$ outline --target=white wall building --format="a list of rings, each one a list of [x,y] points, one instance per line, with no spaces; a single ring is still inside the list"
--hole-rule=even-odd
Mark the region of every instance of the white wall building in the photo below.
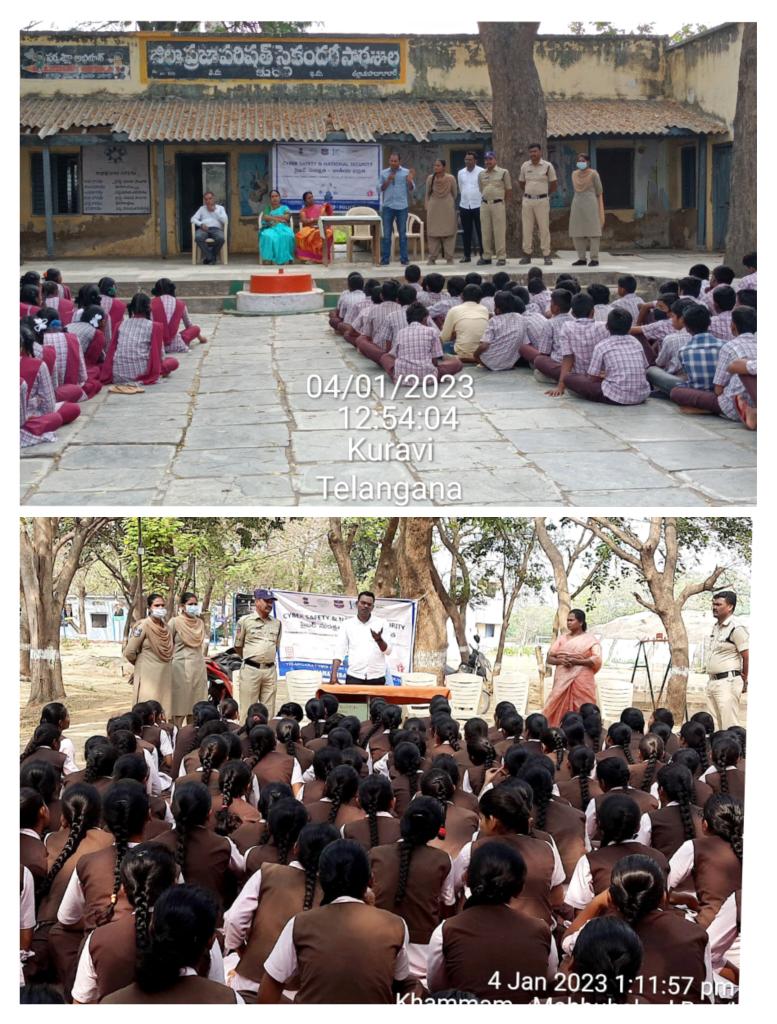
[[[126,602],[111,595],[87,595],[85,601],[86,623],[86,639],[93,641],[119,641],[123,640],[127,611]],[[64,618],[60,631],[62,637],[68,639],[84,638],[84,634],[79,631],[80,623],[79,601],[77,595],[69,594],[65,604]]]

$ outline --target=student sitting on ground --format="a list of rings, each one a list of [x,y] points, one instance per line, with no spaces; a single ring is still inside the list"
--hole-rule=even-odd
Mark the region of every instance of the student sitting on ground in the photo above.
[[[348,275],[346,288],[339,297],[336,308],[329,316],[329,324],[337,333],[344,334],[343,320],[350,324],[349,314],[364,300],[365,296],[363,288],[364,282],[362,275],[358,271],[353,271]]]
[[[69,325],[73,316],[74,308],[74,304],[72,300],[62,297],[60,293],[61,285],[52,280],[46,280],[42,282],[41,290],[43,306],[54,309],[58,312],[60,321],[64,325]]]
[[[739,381],[738,386],[735,382],[732,393],[739,417],[748,429],[757,430],[757,361],[754,356],[752,359],[737,359],[728,366],[728,370],[733,376],[734,382]]]
[[[397,294],[397,304],[389,314],[383,317],[376,332],[371,341],[357,340],[357,348],[361,354],[375,362],[379,363],[382,356],[390,351],[393,342],[398,332],[407,326],[406,311],[409,306],[416,301],[416,293],[412,285],[405,284],[399,287]],[[435,325],[431,328],[436,330]]]
[[[429,307],[429,314],[435,321],[438,327],[442,328],[446,315],[450,309],[463,303],[462,294],[466,284],[463,276],[455,275],[447,280],[447,293],[441,293],[439,301]]]
[[[27,282],[21,285],[20,292],[20,318],[36,315],[41,306],[41,294],[40,285]]]
[[[68,333],[76,335],[82,350],[87,370],[98,365],[104,359],[107,346],[104,330],[108,318],[103,309],[100,305],[91,305],[80,311],[82,317],[68,325]]]
[[[730,285],[733,283],[735,276],[734,270],[726,265],[721,265],[714,268],[710,275],[709,289],[701,295],[700,301],[707,305],[711,313],[714,312],[713,305],[713,294],[715,289],[720,285]]]
[[[373,315],[371,324],[373,333],[371,335],[361,334],[356,338],[354,343],[357,347],[363,341],[372,341],[379,332],[384,320],[399,308],[397,298],[400,285],[395,279],[386,279],[381,286],[381,301]]]
[[[116,336],[111,343],[102,368],[101,379],[104,383],[112,383],[118,385],[150,385],[177,369],[179,364],[174,357],[164,356],[164,336],[161,324],[151,322],[151,298],[143,292],[136,292],[127,308],[128,318],[122,322]]]
[[[35,356],[35,332],[29,324],[22,323],[20,327],[20,365],[21,403],[20,415],[21,433],[21,448],[56,439],[54,431],[64,424],[71,422],[80,415],[80,407],[77,403],[57,401],[49,369],[43,360]]]
[[[588,286],[586,290],[593,300],[594,304],[594,320],[605,322],[612,308],[610,301],[610,290],[606,285],[595,283]]]
[[[530,301],[528,305],[531,309],[543,316],[548,312],[550,304],[551,293],[547,288],[541,277],[535,278],[528,279],[526,287],[530,296]]]
[[[96,371],[88,371],[78,339],[72,334],[64,330],[56,311],[44,306],[30,322],[35,332],[37,343],[35,353],[37,357],[49,360],[50,354],[43,353],[44,348],[54,350],[54,362],[49,365],[58,401],[79,402],[90,398],[100,391],[101,385]]]
[[[364,297],[350,308],[348,320],[343,319],[342,328],[342,337],[351,343],[355,344],[356,339],[361,331],[357,329],[357,322],[364,311],[373,305],[372,298],[372,292],[377,286],[378,290],[381,282],[375,278],[369,278],[364,281],[363,288]]]
[[[641,307],[640,320],[631,330],[630,334],[638,338],[641,342],[649,365],[654,365],[656,361],[656,355],[662,344],[664,338],[675,330],[671,315],[671,308],[678,299],[677,291],[660,292],[652,307],[653,322],[645,322],[642,315],[647,311],[647,306]]]
[[[706,306],[697,303],[685,309],[683,316],[685,330],[689,333],[690,339],[680,346],[678,355],[681,366],[680,374],[670,374],[655,366],[648,369],[647,378],[655,388],[671,395],[672,389],[698,389],[711,392],[719,355],[723,343],[709,334],[710,314]]]
[[[126,315],[127,305],[117,297],[118,292],[116,282],[111,277],[103,277],[98,281],[97,286],[99,297],[98,301],[108,316],[111,327],[110,332],[106,332],[106,337],[109,343],[121,324]]]
[[[752,288],[737,290],[737,296],[736,307],[748,307],[753,309],[757,309],[757,290]]]
[[[488,311],[492,317],[494,313],[494,297],[496,293],[496,290],[492,282],[484,282],[481,286],[481,303]]]
[[[70,300],[72,297],[71,292],[69,287],[63,283],[62,275],[60,270],[56,268],[49,268],[44,273],[42,278],[43,282],[51,282],[56,284],[57,288],[57,292],[60,297]]]
[[[404,283],[412,287],[418,296],[423,290],[421,283],[421,268],[415,264],[408,264],[404,269],[403,275]]]
[[[434,272],[424,276],[422,283],[422,288],[417,295],[417,300],[429,309],[441,300],[445,284],[445,280],[442,274]]]
[[[509,290],[511,283],[510,275],[504,271],[498,271],[491,276],[491,283],[493,284],[495,292],[502,290]]]
[[[481,342],[489,317],[488,310],[480,303],[481,289],[477,284],[467,284],[463,290],[461,304],[448,311],[441,332],[440,339],[444,346],[444,351],[453,354],[468,362],[474,362],[474,354]]]
[[[594,303],[590,294],[581,293],[572,297],[571,308],[571,318],[563,324],[560,333],[560,351],[561,359],[557,387],[545,393],[555,398],[565,393],[565,378],[571,373],[587,374],[595,346],[609,336],[607,325],[594,319]],[[534,366],[550,377],[556,372],[549,365],[548,357],[538,356]]]
[[[162,324],[165,350],[169,352],[187,352],[191,343],[197,339],[202,344],[207,343],[207,338],[202,335],[199,326],[191,322],[185,301],[176,298],[176,284],[167,277],[157,280],[152,289],[151,313],[153,321]],[[183,330],[178,330],[183,323]]]
[[[578,278],[569,272],[565,272],[557,276],[555,288],[558,289],[564,288],[572,294],[577,294],[581,291],[581,287]]]
[[[722,341],[729,341],[733,337],[732,324],[732,312],[736,303],[736,293],[731,285],[718,285],[712,293],[712,313],[709,330],[710,334]]]
[[[474,353],[473,360],[486,368],[494,371],[510,369],[516,365],[520,356],[520,347],[525,337],[526,325],[522,316],[523,304],[510,291],[497,291],[494,297],[494,315],[488,322],[480,344]]]
[[[628,334],[632,324],[632,316],[624,309],[613,309],[607,318],[607,328],[610,336],[597,344],[593,351],[587,374],[577,373],[568,374],[565,379],[566,388],[592,401],[623,405],[633,405],[643,403],[651,391],[645,377],[647,361],[639,341]]]
[[[745,390],[736,376],[731,374],[728,369],[731,363],[738,359],[750,359],[756,357],[756,331],[757,319],[755,311],[745,308],[738,308],[732,315],[732,339],[723,344],[720,349],[713,381],[713,390],[678,386],[671,393],[672,400],[684,406],[700,409],[735,420],[740,418],[735,399]]]
[[[702,280],[691,275],[680,279],[678,282],[680,297],[689,297],[698,300],[701,293],[702,284]]]
[[[690,339],[690,334],[685,330],[683,317],[685,310],[697,304],[695,300],[689,297],[679,299],[671,305],[670,318],[672,330],[666,334],[661,342],[654,360],[655,365],[668,373],[677,375],[681,370],[681,364],[679,358],[679,348]]]
[[[534,325],[527,325],[527,336],[529,340],[521,346],[520,354],[529,364],[536,368],[536,359],[543,355],[550,358],[542,363],[547,367],[543,372],[547,375],[560,369],[561,358],[560,343],[560,331],[569,318],[573,294],[562,286],[552,291],[547,329],[538,334],[536,345],[532,342],[535,331]]]
[[[355,345],[359,337],[371,338],[375,330],[375,318],[382,300],[382,290],[381,285],[376,283],[368,293],[368,299],[360,306],[353,323],[352,328],[347,329],[343,335],[344,339]]]
[[[445,359],[439,335],[434,326],[429,323],[428,311],[421,303],[413,302],[404,310],[408,325],[397,333],[392,344],[391,352],[381,357],[380,364],[391,375],[392,379],[403,384],[410,384],[427,377],[435,377],[440,378],[444,375],[454,375],[462,369],[462,361],[456,357]]]
[[[742,260],[744,266],[748,273],[738,281],[736,290],[739,292],[744,289],[757,289],[757,257],[756,250],[745,255]]]
[[[622,308],[626,310],[631,314],[633,323],[636,322],[639,312],[639,306],[643,301],[641,297],[636,294],[637,282],[635,276],[626,274],[619,277],[617,284],[618,297],[612,304],[613,308]]]
[[[706,293],[710,288],[709,282],[710,274],[710,270],[707,265],[699,263],[694,265],[689,269],[688,274],[699,279],[702,283],[701,285],[700,294]]]

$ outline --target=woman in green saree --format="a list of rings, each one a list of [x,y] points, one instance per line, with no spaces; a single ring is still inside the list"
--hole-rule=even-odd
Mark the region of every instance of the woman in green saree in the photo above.
[[[294,234],[290,226],[291,210],[281,203],[281,194],[276,190],[271,190],[269,198],[269,205],[265,207],[262,214],[259,232],[259,249],[263,262],[282,264],[293,262],[295,242]]]

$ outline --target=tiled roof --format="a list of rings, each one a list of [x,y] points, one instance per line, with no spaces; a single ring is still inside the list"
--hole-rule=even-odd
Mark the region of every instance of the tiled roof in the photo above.
[[[21,132],[46,137],[59,133],[79,133],[98,127],[127,135],[130,141],[195,142],[326,141],[329,132],[342,132],[351,142],[371,142],[383,136],[406,135],[418,141],[428,141],[434,132],[461,132],[469,135],[490,134],[490,101],[471,100],[409,101],[388,98],[370,101],[235,101],[227,99],[202,99],[46,98],[29,96],[21,98]],[[728,130],[723,120],[672,100],[632,101],[548,100],[548,137],[555,138],[607,134],[667,135],[673,128],[698,133],[720,133]]]

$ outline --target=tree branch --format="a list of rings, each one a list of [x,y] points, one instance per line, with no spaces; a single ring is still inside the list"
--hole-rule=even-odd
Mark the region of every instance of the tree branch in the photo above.
[[[633,592],[633,596],[637,602],[648,610],[657,615],[659,615],[658,609],[654,603],[645,599],[637,592]]]
[[[710,575],[703,581],[686,585],[683,589],[677,600],[679,608],[682,608],[689,598],[697,594],[713,590],[717,581],[726,570],[726,567],[716,567]]]
[[[641,567],[640,560],[622,547],[598,525],[598,521],[594,519],[590,519],[585,523],[578,519],[570,518],[570,521],[582,526],[587,526],[602,542],[606,544],[615,555],[630,564],[637,568]],[[609,529],[608,520],[599,520]]]

